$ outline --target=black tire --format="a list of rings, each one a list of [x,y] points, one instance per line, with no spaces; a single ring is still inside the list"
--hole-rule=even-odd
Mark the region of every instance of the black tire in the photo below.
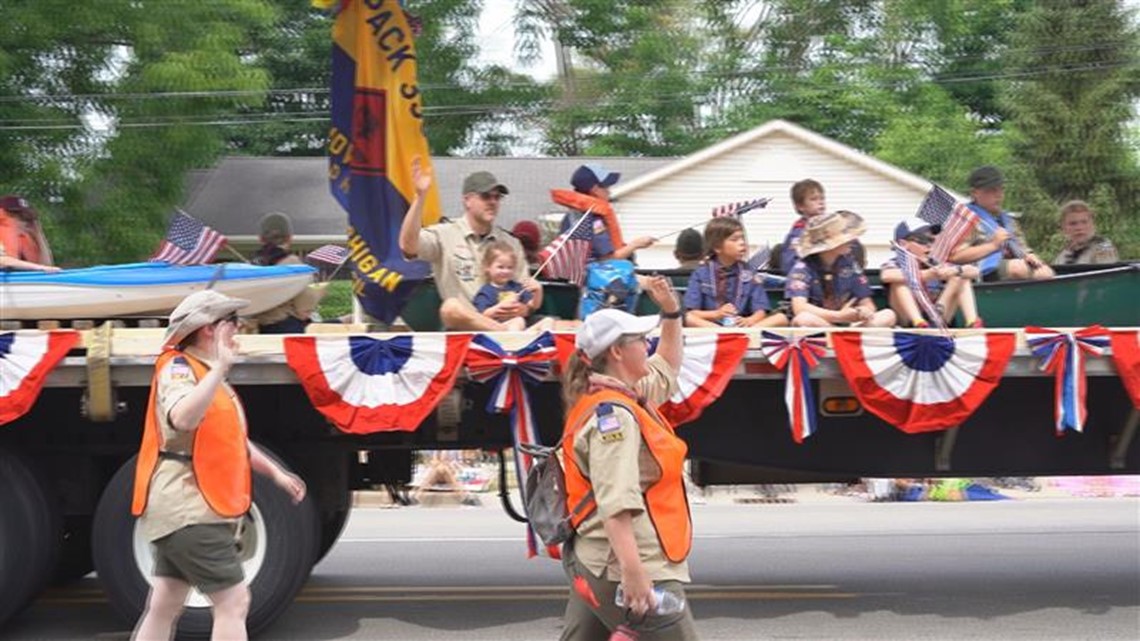
[[[329,512],[322,512],[320,520],[320,534],[314,564],[318,563],[325,557],[335,544],[344,530],[351,508]]]
[[[51,577],[58,559],[60,536],[60,517],[51,495],[38,478],[31,464],[21,456],[0,446],[0,625],[26,607],[46,585]]]
[[[276,620],[291,603],[311,571],[318,527],[312,502],[308,498],[299,505],[293,505],[288,497],[268,479],[254,473],[252,518],[264,525],[264,536],[258,536],[254,545],[265,552],[258,569],[252,573],[247,569],[246,581],[250,585],[252,601],[246,627],[251,636],[258,634]],[[135,462],[133,457],[120,468],[105,489],[96,510],[93,540],[93,556],[98,575],[113,607],[132,625],[143,612],[149,588],[148,578],[151,568],[142,568],[135,551],[136,519],[129,513],[133,489]],[[179,621],[177,639],[209,639],[212,621],[208,605],[198,606],[188,605]]]

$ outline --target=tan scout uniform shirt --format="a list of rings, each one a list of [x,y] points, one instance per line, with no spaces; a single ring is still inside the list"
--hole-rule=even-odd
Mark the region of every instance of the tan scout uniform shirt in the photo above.
[[[149,541],[157,540],[189,525],[215,523],[235,523],[239,520],[223,518],[210,509],[199,489],[190,463],[159,457],[149,488],[147,507],[140,520],[144,537]],[[191,392],[197,382],[189,365],[174,357],[159,371],[155,409],[162,442],[161,450],[190,454],[193,448],[194,431],[176,431],[169,421],[170,411]],[[246,428],[244,411],[232,387],[227,383],[223,383],[224,390],[235,400],[243,423],[243,432]],[[213,363],[192,347],[187,352],[211,368]]]
[[[491,242],[501,240],[511,245],[517,257],[515,280],[523,281],[528,275],[525,254],[518,240],[501,228],[493,228],[491,232],[481,238],[471,229],[465,216],[456,221],[441,223],[420,230],[417,258],[430,262],[438,291],[442,299],[460,298],[471,303],[483,283],[482,260],[484,251]]]
[[[1052,264],[1069,265],[1109,264],[1119,262],[1117,250],[1111,241],[1099,236],[1094,236],[1089,242],[1078,248],[1065,248],[1057,256]]]
[[[297,296],[277,307],[264,312],[255,318],[258,325],[271,325],[282,321],[291,316],[303,321],[308,321],[326,292],[326,285],[322,283],[314,283],[309,285]],[[277,265],[284,265],[303,264],[302,260],[295,255],[290,254],[278,262]]]
[[[603,520],[624,511],[631,511],[633,527],[642,563],[652,581],[671,580],[686,582],[690,580],[687,562],[672,563],[665,557],[653,525],[645,508],[643,493],[660,478],[662,471],[641,439],[640,431],[633,414],[616,406],[614,412],[620,423],[620,428],[599,432],[596,412],[575,435],[574,452],[580,469],[591,481],[598,509],[581,523],[574,541],[574,552],[581,563],[593,574],[599,576],[605,571],[606,579],[613,581],[621,581],[620,567],[604,530]],[[677,391],[677,374],[663,357],[656,355],[648,360],[650,373],[637,383],[636,393],[646,398],[646,405],[656,408]],[[602,377],[616,386],[622,385],[614,379]]]

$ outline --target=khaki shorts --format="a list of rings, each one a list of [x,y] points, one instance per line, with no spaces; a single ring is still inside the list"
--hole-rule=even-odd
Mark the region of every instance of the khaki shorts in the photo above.
[[[241,583],[244,579],[234,525],[226,523],[189,525],[155,541],[155,576],[176,579],[186,582],[205,594],[211,594]]]

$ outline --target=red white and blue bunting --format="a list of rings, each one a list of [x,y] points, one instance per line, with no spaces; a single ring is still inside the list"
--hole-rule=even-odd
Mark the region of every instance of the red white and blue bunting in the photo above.
[[[1111,342],[1113,359],[1119,376],[1133,403],[1134,407],[1140,410],[1140,332],[1133,330],[1114,330],[1111,334]]]
[[[43,331],[29,330],[0,333],[0,425],[14,421],[33,407],[49,373],[78,341],[81,335],[73,330]]]
[[[520,350],[508,351],[487,334],[476,335],[470,345],[466,358],[468,373],[473,381],[494,386],[486,408],[489,413],[498,414],[509,413],[514,443],[515,469],[519,488],[526,488],[525,480],[533,464],[533,458],[520,450],[520,445],[541,445],[529,398],[528,386],[536,385],[550,376],[557,356],[553,335],[546,331]],[[558,546],[542,546],[532,529],[527,527],[528,558],[543,553],[554,558],[561,558]]]
[[[1039,327],[1025,327],[1026,340],[1034,355],[1041,359],[1041,370],[1055,375],[1055,426],[1058,436],[1067,430],[1082,432],[1087,417],[1085,359],[1087,355],[1101,356],[1110,343],[1109,332],[1101,326],[1092,326],[1073,332],[1065,332]]]
[[[466,334],[413,333],[388,339],[377,339],[364,336],[302,336],[284,338],[286,360],[296,374],[315,408],[344,432],[362,434],[384,431],[414,431],[453,386],[472,337]]]
[[[705,409],[721,396],[745,355],[748,347],[748,336],[743,333],[725,333],[690,334],[684,338],[683,356],[678,375],[678,391],[657,410],[675,426],[697,419]]]
[[[831,333],[833,350],[848,383],[866,409],[904,432],[917,433],[946,429],[960,425],[977,409],[999,383],[1015,348],[1016,334],[1012,332],[997,332],[957,337],[900,332],[867,332],[841,331]]]
[[[802,444],[803,440],[815,433],[817,426],[817,417],[814,397],[809,377],[810,371],[826,353],[826,336],[821,332],[808,335],[787,335],[770,331],[762,331],[761,348],[769,362],[778,369],[785,371],[785,400],[793,439],[798,444]]]

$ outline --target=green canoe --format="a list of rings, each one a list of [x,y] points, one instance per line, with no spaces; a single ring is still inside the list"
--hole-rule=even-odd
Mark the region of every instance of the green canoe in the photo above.
[[[1109,326],[1140,326],[1140,262],[1108,267],[1083,267],[1063,268],[1056,278],[1044,281],[1017,281],[975,284],[975,290],[980,314],[988,327],[1022,327],[1029,325],[1076,327],[1098,324]],[[415,331],[439,331],[441,327],[438,316],[440,300],[433,282],[429,280],[422,284],[403,311],[402,318]],[[576,317],[579,298],[578,288],[567,283],[547,282],[544,286],[544,300],[538,314],[567,318]],[[672,280],[682,296],[689,274],[676,269],[659,272]],[[656,313],[656,307],[646,296],[638,299],[637,314]],[[881,287],[874,285],[875,299],[878,307],[886,307],[885,296]],[[774,305],[783,298],[782,290],[769,288],[769,298]],[[877,273],[869,269],[868,274],[873,282],[877,281]]]

